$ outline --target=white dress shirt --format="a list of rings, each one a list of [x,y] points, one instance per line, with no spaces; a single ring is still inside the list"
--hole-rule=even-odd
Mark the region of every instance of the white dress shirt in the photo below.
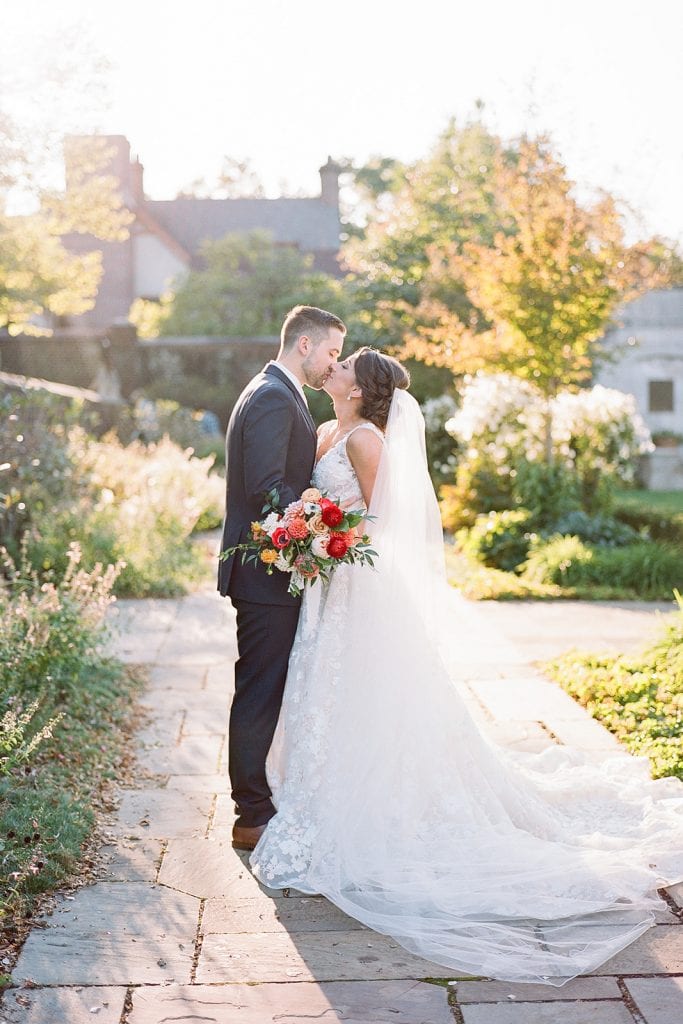
[[[296,376],[284,365],[282,363],[272,360],[270,365],[276,365],[288,378],[295,386],[306,404],[307,406],[307,398],[304,391],[303,386]]]

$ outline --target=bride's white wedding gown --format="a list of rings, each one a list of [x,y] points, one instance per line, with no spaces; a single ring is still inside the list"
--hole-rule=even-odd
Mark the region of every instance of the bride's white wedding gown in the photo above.
[[[278,726],[267,764],[276,812],[250,858],[254,874],[267,886],[323,895],[353,917],[449,970],[513,981],[540,981],[556,985],[594,969],[653,925],[658,887],[683,879],[683,786],[675,779],[651,781],[646,760],[619,753],[597,762],[589,756],[559,745],[539,754],[512,753],[499,747],[475,724],[459,691],[457,664],[483,659],[496,662],[497,637],[480,629],[476,615],[440,578],[430,576],[431,590],[418,579],[420,565],[410,563],[409,550],[421,551],[422,538],[407,532],[391,556],[377,519],[378,568],[338,566],[329,585],[306,588]],[[350,508],[362,505],[359,483],[348,459],[345,437],[318,461],[312,482]],[[401,492],[408,508],[414,491],[394,473],[393,509]],[[444,632],[457,665],[443,656],[437,641]],[[401,410],[416,418],[414,399],[401,392]],[[434,497],[423,472],[420,485]],[[414,447],[401,455],[416,460]],[[437,616],[446,606],[447,620]]]

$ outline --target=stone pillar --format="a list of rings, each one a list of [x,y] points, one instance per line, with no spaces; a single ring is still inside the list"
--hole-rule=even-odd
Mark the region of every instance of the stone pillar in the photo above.
[[[137,332],[135,326],[126,321],[112,324],[107,330],[102,342],[103,362],[108,372],[117,374],[121,396],[126,398],[141,385],[141,363]]]

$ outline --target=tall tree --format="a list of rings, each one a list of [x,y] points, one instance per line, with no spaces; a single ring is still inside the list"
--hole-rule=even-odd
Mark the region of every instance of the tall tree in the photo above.
[[[416,311],[416,326],[407,339],[406,352],[461,374],[478,370],[509,373],[534,383],[549,401],[561,387],[577,387],[588,380],[599,351],[598,342],[617,306],[647,289],[664,283],[668,277],[657,248],[651,241],[626,246],[622,218],[613,197],[603,193],[593,205],[581,205],[573,194],[573,184],[546,138],[520,138],[513,149],[497,153],[493,164],[492,195],[499,223],[492,240],[465,240],[461,245],[429,246],[430,271],[421,302]],[[439,295],[456,282],[463,288],[472,309],[467,318]],[[547,458],[551,459],[550,419],[548,415]]]
[[[176,284],[175,292],[163,305],[153,332],[178,335],[241,335],[278,334],[286,311],[298,303],[332,307],[336,312],[348,306],[340,281],[312,269],[312,258],[290,247],[275,244],[267,231],[255,230],[245,234],[230,234],[219,240],[206,242],[201,251],[204,267],[191,272]]]

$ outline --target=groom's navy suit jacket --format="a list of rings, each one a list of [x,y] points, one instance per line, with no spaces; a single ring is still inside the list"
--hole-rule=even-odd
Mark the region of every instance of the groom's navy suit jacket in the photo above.
[[[240,396],[231,415],[226,436],[226,509],[221,550],[250,540],[250,522],[261,519],[265,493],[276,487],[282,506],[295,501],[310,484],[316,453],[316,429],[306,403],[294,385],[275,363],[270,363],[249,383]],[[222,595],[258,604],[291,605],[301,600],[286,593],[290,575],[276,571],[268,576],[262,562],[243,564],[240,553],[218,564],[218,589]]]

